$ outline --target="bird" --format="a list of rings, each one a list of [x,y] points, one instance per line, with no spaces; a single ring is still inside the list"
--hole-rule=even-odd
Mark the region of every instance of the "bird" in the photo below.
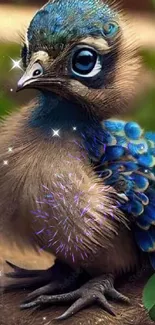
[[[33,17],[28,27],[21,53],[24,73],[18,83],[17,91],[32,88],[38,90],[35,100],[6,117],[1,123],[0,134],[0,187],[1,197],[0,201],[1,231],[8,241],[16,241],[19,247],[32,247],[50,252],[55,258],[55,264],[47,270],[26,270],[6,261],[13,270],[6,276],[18,280],[2,289],[7,291],[25,288],[36,287],[21,305],[21,309],[30,308],[64,302],[68,302],[72,304],[57,320],[66,319],[87,306],[97,303],[114,317],[115,315],[107,297],[129,304],[129,298],[115,290],[115,282],[120,275],[131,272],[143,263],[146,257],[154,270],[155,266],[155,133],[145,132],[137,122],[120,120],[118,116],[129,109],[140,80],[141,61],[137,45],[125,15],[116,5],[99,0],[52,0],[43,6]]]

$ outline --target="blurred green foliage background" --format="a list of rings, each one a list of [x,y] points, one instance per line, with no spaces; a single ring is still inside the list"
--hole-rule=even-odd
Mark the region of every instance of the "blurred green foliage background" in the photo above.
[[[141,124],[145,129],[149,130],[155,130],[155,85],[153,82],[152,85],[144,92],[142,92],[138,99],[135,102],[132,115],[131,118],[132,118]],[[142,53],[141,54],[143,61],[144,66],[152,73],[153,72],[155,78],[155,50],[144,50],[140,52]]]
[[[12,64],[10,57],[16,60],[20,58],[20,45],[13,43],[9,43],[5,42],[0,44],[0,116],[4,116],[9,111],[13,110],[18,107],[24,104],[29,96],[25,95],[19,95],[15,93],[16,83],[22,74],[22,71],[18,69],[11,70]],[[144,128],[148,129],[155,130],[155,84],[151,83],[153,84],[144,92],[140,94],[142,95],[135,101],[134,106],[133,113],[127,118],[133,119],[139,122]],[[151,73],[154,73],[155,78],[155,50],[149,50],[143,49],[141,54],[143,59],[144,64]],[[155,8],[155,0],[152,0],[152,8]],[[21,0],[19,4],[22,4]]]

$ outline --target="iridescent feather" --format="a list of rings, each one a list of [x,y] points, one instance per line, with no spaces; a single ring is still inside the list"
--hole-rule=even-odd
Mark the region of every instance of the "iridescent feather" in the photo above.
[[[120,207],[135,225],[135,236],[137,243],[141,250],[150,254],[150,259],[153,267],[155,268],[155,134],[150,132],[145,133],[137,123],[133,122],[128,122],[113,120],[107,120],[102,123],[102,130],[95,137],[101,141],[98,141],[98,147],[102,153],[100,159],[98,154],[97,172],[100,177],[104,178],[105,183],[114,187],[118,193],[126,196],[128,200],[124,203],[121,203]],[[94,155],[94,164],[96,164],[95,155]],[[102,132],[102,136],[98,135]],[[87,150],[89,151],[88,146],[87,144]],[[93,157],[91,156],[92,161],[93,161]],[[95,152],[98,152],[97,148]]]

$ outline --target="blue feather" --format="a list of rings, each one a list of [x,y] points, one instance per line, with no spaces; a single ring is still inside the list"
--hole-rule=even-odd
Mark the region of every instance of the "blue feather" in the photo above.
[[[147,195],[143,193],[139,192],[137,192],[136,195],[137,198],[141,201],[144,206],[149,204],[149,199]]]
[[[150,253],[150,257],[149,255],[150,259],[150,261],[153,268],[155,269],[155,253]]]
[[[152,155],[147,153],[148,154],[144,154],[140,156],[139,155],[138,162],[141,166],[148,167],[153,167],[155,164],[155,159]]]
[[[134,173],[132,173],[132,177],[131,177],[135,184],[135,191],[145,191],[149,185],[149,182],[147,178],[141,175]]]
[[[147,153],[148,149],[148,147],[147,143],[143,141],[144,142],[140,141],[142,142],[137,144],[129,142],[128,147],[129,151],[131,152],[133,156],[138,156],[136,155]]]
[[[106,160],[113,160],[121,158],[124,154],[124,148],[120,146],[110,146],[112,147],[107,146],[106,149],[105,154]]]
[[[126,122],[125,128],[124,128],[126,136],[130,139],[136,140],[139,139],[142,134],[142,130],[138,124],[134,122],[128,122],[127,124]]]
[[[107,120],[103,122],[104,127],[109,131],[113,133],[113,132],[115,133],[119,132],[124,131],[124,127],[125,123],[126,122],[120,121]]]
[[[151,252],[155,251],[155,229],[152,228],[147,231],[144,231],[139,228],[140,229],[136,229],[135,233],[136,235],[136,239],[138,244],[142,251],[147,252]]]
[[[128,202],[121,203],[120,207],[129,218],[132,217],[132,222],[134,223],[135,237],[138,245],[141,250],[149,253],[152,265],[155,269],[155,133],[149,132],[145,133],[136,122],[128,122],[113,120],[107,120],[102,123],[103,133],[104,153],[99,161],[100,169],[100,174],[106,184],[114,187],[118,193],[124,195],[128,198]],[[116,139],[116,143],[114,145],[114,139]],[[112,144],[112,140],[113,138],[113,146]]]
[[[104,36],[104,26],[107,22],[115,20],[115,22],[118,18],[118,14],[107,5],[99,1],[91,0],[80,0],[78,1],[66,0],[64,5],[61,0],[55,1],[50,1],[40,10],[36,14],[32,20],[29,27],[28,32],[28,40],[30,43],[34,43],[34,39],[38,44],[38,40],[42,42],[41,46],[45,45],[50,44],[50,48],[56,44],[66,44],[73,39],[78,36],[78,38],[84,37],[89,35],[100,36]],[[114,24],[112,30],[110,30],[111,36],[119,31]]]
[[[144,210],[144,208],[142,204],[143,203],[141,203],[138,201],[134,200],[134,202],[133,200],[131,205],[130,203],[130,207],[129,212],[134,216],[138,216],[142,214]],[[131,201],[130,202],[131,204]]]
[[[136,223],[140,228],[144,230],[148,230],[150,227],[150,220],[147,215],[143,214],[142,217],[140,215],[137,219],[137,222]]]
[[[151,132],[146,132],[145,134],[145,138],[148,140],[152,141],[154,144],[155,147],[155,133]]]

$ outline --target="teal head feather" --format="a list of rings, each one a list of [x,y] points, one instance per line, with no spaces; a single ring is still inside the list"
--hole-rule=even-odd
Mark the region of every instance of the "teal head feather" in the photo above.
[[[54,1],[49,1],[42,9],[38,11],[34,18],[33,18],[28,30],[28,40],[32,47],[38,44],[38,48],[44,45],[52,48],[59,47],[63,46],[67,44],[71,41],[75,41],[76,37],[78,39],[89,35],[107,37],[113,34],[117,33],[119,26],[115,24],[111,25],[114,20],[118,20],[118,14],[113,10],[106,4],[99,0],[81,0],[77,1],[67,0],[65,2],[61,0],[56,0]],[[108,24],[110,20],[111,24],[109,26]]]

